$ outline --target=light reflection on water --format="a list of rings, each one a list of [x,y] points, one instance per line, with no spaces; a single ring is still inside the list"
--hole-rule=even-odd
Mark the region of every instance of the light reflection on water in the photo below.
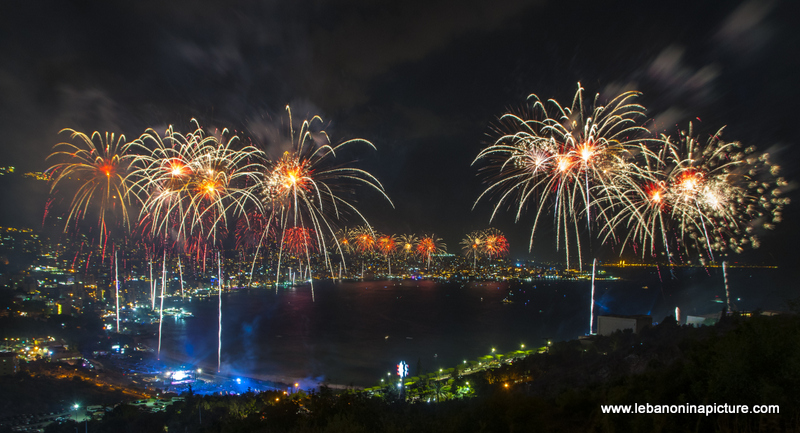
[[[536,281],[524,284],[491,282],[462,285],[406,280],[341,283],[315,283],[316,302],[312,302],[310,289],[308,285],[284,290],[242,290],[223,294],[223,371],[263,378],[284,378],[288,382],[302,378],[314,383],[325,380],[331,383],[373,386],[402,359],[409,363],[411,375],[416,375],[418,363],[424,373],[452,366],[490,353],[493,347],[502,353],[519,349],[521,343],[530,348],[543,345],[547,339],[560,340],[571,339],[588,332],[590,285],[587,281]],[[720,270],[678,270],[675,280],[660,281],[655,270],[627,271],[630,281],[598,281],[595,301],[597,314],[652,314],[655,321],[660,321],[680,306],[684,314],[704,314],[720,311],[722,304],[712,302],[715,296],[725,297]],[[194,313],[195,319],[165,320],[163,350],[169,357],[192,361],[207,368],[216,368],[217,332],[217,299],[186,301],[183,306]],[[734,297],[744,297],[738,308],[782,308],[783,295],[758,289],[774,272],[749,270],[733,269],[729,271]],[[512,305],[502,302],[511,290],[515,301]]]

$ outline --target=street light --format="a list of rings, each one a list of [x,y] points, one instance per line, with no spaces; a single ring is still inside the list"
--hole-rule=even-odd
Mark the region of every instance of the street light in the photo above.
[[[73,409],[75,410],[75,415],[76,429],[76,433],[78,433],[78,416],[77,418],[79,405],[77,403],[73,405]]]

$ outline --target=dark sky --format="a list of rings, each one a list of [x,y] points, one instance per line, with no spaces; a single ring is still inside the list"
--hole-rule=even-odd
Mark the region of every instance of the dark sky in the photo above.
[[[280,124],[289,103],[296,117],[320,114],[333,141],[362,136],[375,144],[379,151],[363,154],[361,163],[381,180],[397,208],[393,210],[375,195],[363,194],[359,205],[379,230],[396,233],[436,231],[455,253],[465,232],[489,226],[490,204],[471,205],[482,189],[471,161],[490,140],[490,125],[504,110],[521,107],[530,93],[568,103],[580,81],[588,94],[612,95],[620,89],[635,88],[645,93],[640,100],[661,132],[670,133],[694,120],[706,135],[727,124],[725,138],[757,146],[781,161],[786,177],[797,179],[796,105],[799,38],[793,1],[549,1],[385,1],[367,0],[321,1],[49,1],[7,4],[0,19],[0,116],[2,165],[15,165],[24,170],[41,170],[60,129],[109,130],[136,137],[148,127],[162,128],[171,123],[186,129],[193,116],[207,127],[228,127],[258,141],[271,125]],[[785,223],[765,238],[764,247],[754,256],[761,260],[781,259],[797,242],[796,211],[790,206]],[[493,224],[508,233],[516,257],[526,253],[532,213],[516,224],[506,212]],[[545,222],[531,257],[538,259],[559,258]],[[5,207],[21,196],[5,193]],[[590,246],[598,254],[603,254],[600,245]]]

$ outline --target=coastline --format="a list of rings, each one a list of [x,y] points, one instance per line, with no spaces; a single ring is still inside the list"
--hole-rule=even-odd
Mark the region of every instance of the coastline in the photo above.
[[[363,389],[363,387],[312,380],[305,378],[249,372],[245,373],[226,371],[224,363],[220,372],[216,372],[216,365],[211,365],[206,362],[199,363],[185,356],[176,356],[172,354],[162,354],[161,359],[157,359],[157,355],[154,349],[152,353],[148,351],[144,361],[153,366],[163,364],[168,369],[184,365],[189,365],[203,370],[201,374],[213,378],[234,381],[238,378],[260,382],[275,390],[285,390],[294,388],[294,384],[298,384],[297,388],[307,390],[318,389],[324,386],[333,389]],[[147,338],[144,345],[152,350],[151,344],[153,339]]]

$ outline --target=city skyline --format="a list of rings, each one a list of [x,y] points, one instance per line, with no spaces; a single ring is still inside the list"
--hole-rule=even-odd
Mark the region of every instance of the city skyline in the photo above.
[[[490,224],[491,203],[472,205],[484,187],[472,160],[494,139],[492,127],[508,108],[521,109],[530,93],[567,102],[579,81],[590,95],[609,96],[621,89],[638,89],[654,130],[672,135],[693,120],[705,136],[728,124],[724,138],[755,146],[779,159],[785,178],[796,179],[796,156],[786,110],[749,111],[746,107],[783,107],[797,89],[783,72],[791,60],[772,55],[798,36],[783,25],[785,3],[742,2],[721,7],[705,1],[687,8],[654,4],[645,9],[620,5],[602,14],[600,6],[576,6],[576,26],[594,24],[594,15],[629,24],[596,42],[583,31],[541,40],[528,34],[532,22],[538,33],[559,35],[557,20],[537,20],[538,16],[559,17],[572,10],[549,2],[504,2],[490,9],[478,3],[408,3],[387,11],[354,3],[338,8],[299,3],[292,6],[239,2],[234,8],[198,7],[196,20],[216,15],[218,24],[210,35],[196,30],[177,5],[55,7],[38,15],[31,28],[5,27],[21,37],[18,44],[1,46],[11,61],[4,67],[8,85],[20,90],[3,96],[4,129],[10,132],[3,144],[8,163],[28,172],[46,169],[45,157],[54,144],[65,139],[56,133],[65,126],[85,131],[110,130],[134,139],[148,127],[187,127],[194,116],[208,127],[226,127],[255,143],[268,141],[272,130],[285,126],[284,105],[291,104],[298,116],[322,115],[333,142],[362,136],[374,143],[378,151],[356,157],[384,184],[395,210],[367,191],[358,197],[372,226],[389,233],[433,232],[444,238],[452,253],[464,234],[491,226],[502,229],[510,239],[512,256],[551,261],[564,256],[555,247],[553,222],[547,217],[530,254],[526,251],[534,213],[528,210],[515,224],[513,212],[501,211]],[[798,236],[791,221],[796,212],[790,204],[776,230],[764,233],[764,246],[730,260],[781,261],[795,254],[790,241]],[[1,201],[29,211],[24,220],[38,220],[44,203],[28,203],[32,194],[5,191]],[[609,260],[618,256],[615,246],[592,238],[588,253]],[[33,6],[19,9],[20,18],[40,11]],[[62,34],[59,47],[44,43]],[[38,53],[36,64],[21,53]],[[148,13],[148,6],[160,11],[159,19]],[[135,35],[122,29],[150,29]],[[672,39],[657,36],[672,29]]]

